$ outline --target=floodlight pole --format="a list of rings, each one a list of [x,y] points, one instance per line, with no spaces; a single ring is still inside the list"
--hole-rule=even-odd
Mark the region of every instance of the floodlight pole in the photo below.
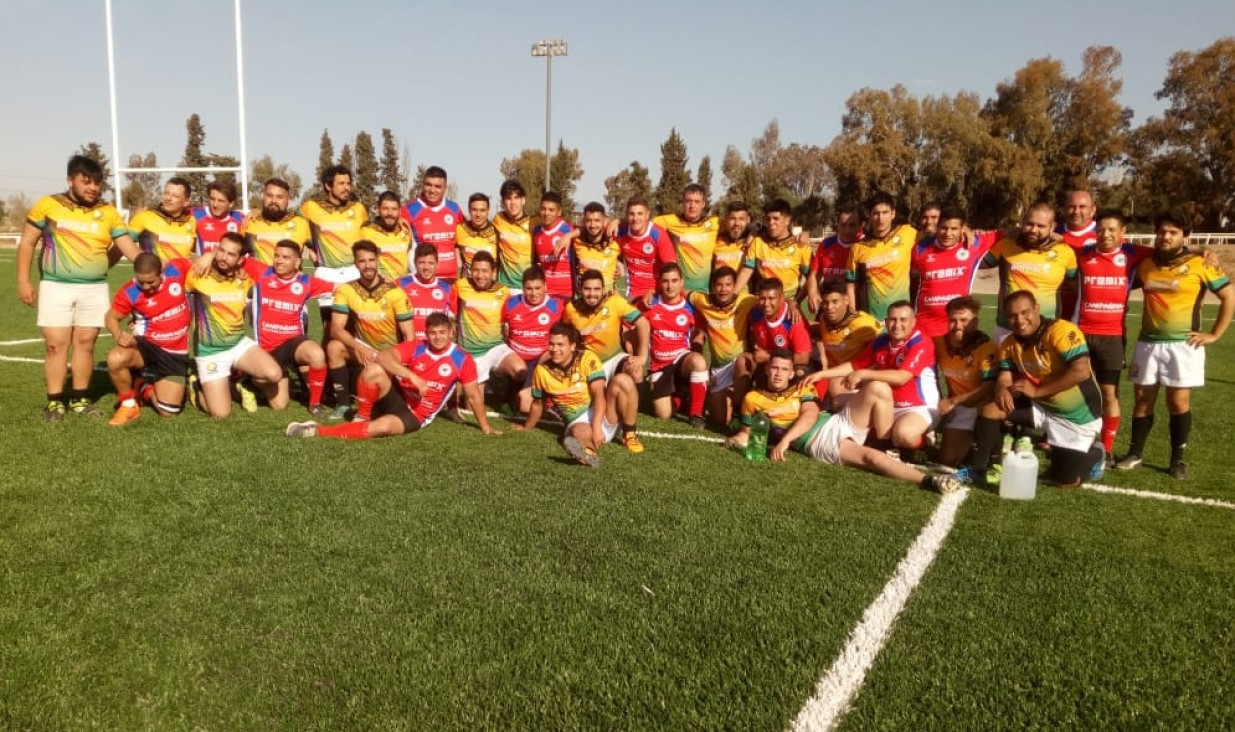
[[[532,45],[530,54],[534,57],[544,56],[547,62],[546,91],[545,165],[545,187],[546,191],[551,189],[551,174],[550,170],[551,148],[552,73],[552,57],[557,56],[567,56],[567,42],[562,39],[551,39],[549,40],[541,40]]]

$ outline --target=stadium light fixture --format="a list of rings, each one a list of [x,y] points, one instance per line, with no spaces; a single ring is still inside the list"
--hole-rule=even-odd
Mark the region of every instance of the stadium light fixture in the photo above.
[[[536,57],[545,57],[547,65],[546,90],[546,134],[545,151],[546,155],[545,170],[545,190],[551,189],[550,168],[551,140],[552,58],[556,56],[567,56],[567,42],[562,39],[542,39],[533,44],[531,48],[531,56]]]

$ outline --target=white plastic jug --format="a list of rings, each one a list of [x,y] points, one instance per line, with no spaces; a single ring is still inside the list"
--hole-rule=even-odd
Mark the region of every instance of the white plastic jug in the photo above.
[[[1024,452],[1009,452],[1003,456],[1002,469],[1002,474],[999,487],[999,494],[1001,498],[1018,500],[1030,500],[1035,497],[1038,477],[1039,463],[1037,456],[1031,451]]]

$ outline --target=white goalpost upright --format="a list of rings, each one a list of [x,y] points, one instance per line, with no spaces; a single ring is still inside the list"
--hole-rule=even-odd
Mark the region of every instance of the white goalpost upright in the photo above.
[[[248,186],[247,145],[245,119],[245,102],[241,8],[241,0],[234,0],[234,11],[239,128],[239,166],[167,167],[132,168],[121,165],[122,157],[119,141],[112,12],[112,0],[104,0],[107,49],[112,152],[114,160],[113,168],[114,186],[116,193],[116,207],[124,212],[123,191],[121,184],[121,174],[142,172],[147,173],[209,173],[232,172],[238,174],[241,200],[237,203],[242,206],[247,202]]]

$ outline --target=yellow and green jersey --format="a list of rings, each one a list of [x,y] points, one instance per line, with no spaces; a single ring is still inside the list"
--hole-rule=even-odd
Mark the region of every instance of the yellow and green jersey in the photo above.
[[[761,237],[755,237],[748,247],[744,262],[745,266],[754,270],[759,279],[777,278],[782,282],[786,299],[792,300],[796,298],[799,288],[800,277],[808,274],[812,252],[809,247],[801,245],[794,237],[789,236],[777,241],[768,241]]]
[[[706,334],[710,363],[713,368],[727,365],[744,352],[751,313],[758,304],[758,298],[746,292],[737,293],[732,302],[725,306],[716,305],[707,292],[694,291],[689,294],[688,300],[696,315],[697,327]]]
[[[194,255],[197,238],[197,223],[190,209],[186,208],[179,217],[171,217],[158,208],[144,210],[134,216],[129,223],[129,233],[141,250],[155,254],[165,264],[175,259],[187,259]]]
[[[243,233],[248,248],[254,258],[263,264],[272,266],[274,250],[278,242],[285,239],[294,241],[303,248],[309,243],[311,235],[308,221],[300,216],[288,213],[285,217],[277,221],[271,221],[263,218],[260,210],[250,212],[244,223]],[[347,264],[351,263],[350,254]]]
[[[367,289],[358,281],[337,286],[334,291],[332,308],[334,312],[346,314],[357,338],[375,349],[380,350],[396,345],[399,341],[399,330],[398,323],[412,320],[413,314],[407,295],[400,287],[384,280],[373,290]]]
[[[884,329],[883,323],[866,312],[852,310],[837,325],[830,325],[823,321],[819,321],[817,329],[818,340],[823,343],[826,357],[825,367],[829,368],[850,361],[865,349]]]
[[[728,237],[722,233],[717,238],[713,254],[712,269],[717,269],[723,266],[728,266],[736,272],[740,269],[744,261],[749,242],[748,238],[743,238],[736,241],[729,241]]]
[[[357,200],[340,206],[335,206],[323,201],[309,200],[301,206],[300,213],[309,223],[312,244],[318,254],[320,266],[335,268],[353,265],[352,245],[361,239],[360,229],[368,219],[367,208]]]
[[[509,288],[495,282],[489,290],[477,290],[471,281],[465,278],[456,282],[459,311],[459,345],[472,356],[483,355],[496,346],[504,342],[502,327],[502,313],[505,305],[511,294]]]
[[[467,276],[470,271],[472,260],[478,252],[485,251],[494,257],[495,262],[499,261],[498,238],[497,230],[491,222],[481,229],[474,229],[469,221],[459,223],[456,227],[456,243],[462,268],[460,278]]]
[[[551,400],[556,410],[567,424],[586,413],[592,403],[589,386],[593,381],[606,379],[603,366],[597,355],[587,349],[577,353],[572,363],[564,369],[558,367],[547,361],[536,366],[532,381],[532,394],[534,398]]]
[[[642,315],[640,311],[622,296],[615,293],[609,293],[592,312],[585,314],[578,306],[578,300],[573,300],[566,305],[562,320],[578,330],[582,336],[585,348],[596,355],[603,363],[623,352],[622,337],[624,324],[634,324]]]
[[[774,445],[800,416],[802,404],[809,401],[820,402],[814,385],[809,386],[793,386],[780,393],[761,390],[752,390],[745,395],[741,407],[741,421],[744,426],[750,427],[757,412],[763,411],[771,424],[768,445]],[[791,449],[804,453],[806,446],[830,416],[821,410],[819,419],[809,430],[791,443]]]
[[[379,248],[379,272],[391,279],[397,279],[410,273],[409,252],[412,245],[412,230],[404,220],[399,219],[392,230],[387,230],[375,221],[361,226],[359,240],[367,240],[372,242]],[[349,264],[352,259],[349,252]]]
[[[1144,291],[1144,306],[1141,329],[1138,339],[1144,341],[1186,341],[1190,332],[1201,330],[1201,311],[1206,291],[1217,292],[1231,283],[1221,269],[1206,266],[1202,258],[1195,255],[1163,267],[1149,257],[1137,267],[1136,276]]]
[[[525,216],[519,220],[512,220],[502,211],[495,216],[493,223],[498,235],[498,266],[497,280],[500,284],[521,290],[523,272],[532,265],[534,256],[532,230],[540,224],[539,217]]]
[[[947,384],[949,397],[955,397],[978,389],[983,383],[994,379],[997,375],[999,359],[998,354],[999,348],[997,344],[983,333],[977,332],[974,336],[974,340],[968,348],[954,351],[949,344],[937,353],[937,365]]]
[[[885,317],[888,306],[897,301],[910,299],[910,274],[913,249],[917,240],[917,230],[910,226],[902,225],[892,229],[885,237],[877,238],[868,235],[851,247],[845,280],[854,283],[858,301],[855,306],[881,320]]]
[[[709,290],[713,258],[719,231],[719,219],[715,216],[707,216],[695,223],[687,222],[676,213],[657,216],[651,222],[667,232],[674,247],[679,265],[682,269],[684,285],[688,290]]]
[[[580,236],[571,241],[573,265],[575,272],[575,281],[578,282],[582,273],[588,270],[596,270],[602,273],[605,291],[614,290],[618,262],[621,251],[620,245],[614,240],[606,238],[602,243],[596,244],[585,243]]]
[[[186,290],[198,296],[192,299],[196,334],[197,355],[207,356],[223,352],[239,343],[245,336],[245,312],[249,294],[254,285],[254,280],[241,271],[235,277],[224,277],[212,270],[202,277],[191,271],[186,280]]]
[[[1014,335],[1008,335],[999,348],[999,370],[1011,372],[1015,378],[1025,378],[1035,384],[1048,383],[1060,378],[1075,359],[1089,356],[1089,351],[1083,334],[1075,324],[1061,320],[1049,320],[1044,318],[1039,333],[1025,341]],[[1086,380],[1052,396],[1034,399],[1043,409],[1076,424],[1087,424],[1101,418],[1101,395],[1092,374]]]
[[[989,265],[999,264],[999,304],[1010,293],[1020,290],[1027,290],[1033,293],[1039,305],[1043,318],[1054,318],[1058,316],[1061,304],[1061,289],[1066,279],[1075,279],[1078,268],[1075,251],[1064,242],[1054,242],[1041,249],[1026,249],[1013,239],[1002,239],[984,256],[983,263]],[[996,323],[1004,327],[1009,326],[1004,309],[999,307]]]
[[[101,202],[89,207],[80,206],[64,193],[40,198],[27,214],[27,221],[41,232],[42,251],[40,265],[42,279],[54,282],[82,284],[106,283],[108,268],[108,251],[114,239],[128,233],[122,218],[113,206]]]

